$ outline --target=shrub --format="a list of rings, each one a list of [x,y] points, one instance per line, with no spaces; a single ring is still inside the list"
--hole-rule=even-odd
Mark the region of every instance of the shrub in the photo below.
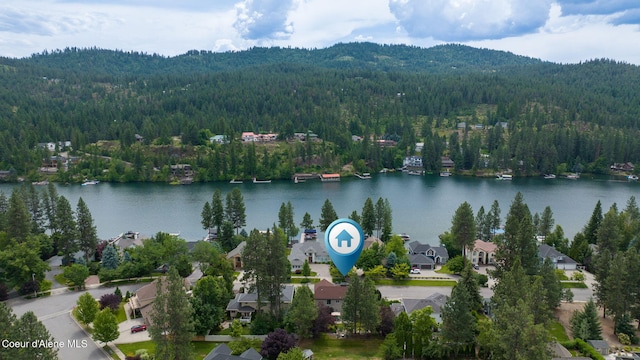
[[[574,272],[572,275],[571,279],[577,281],[585,281],[586,277],[582,272]]]
[[[477,274],[476,277],[477,282],[479,286],[484,287],[486,287],[488,282],[488,276],[485,274]]]
[[[449,270],[455,274],[460,274],[464,268],[464,261],[463,257],[459,255],[452,258],[448,260],[446,264]]]
[[[36,292],[38,292],[40,288],[39,286],[39,282],[34,280],[29,280],[22,285],[18,291],[20,295],[31,295]]]
[[[121,297],[115,294],[105,294],[103,295],[102,295],[99,301],[101,310],[107,307],[114,311],[118,310],[120,302],[121,302]]]

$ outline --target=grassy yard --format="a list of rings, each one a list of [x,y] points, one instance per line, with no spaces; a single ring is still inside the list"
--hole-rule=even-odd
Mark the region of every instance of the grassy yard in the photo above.
[[[320,281],[320,279],[318,278],[306,278],[306,279],[303,277],[296,277],[291,279],[289,283],[295,284],[299,284],[308,283],[314,284]]]
[[[556,321],[554,321],[551,325],[549,329],[549,331],[552,337],[558,341],[561,342],[570,340],[564,328],[560,322]]]
[[[116,318],[118,323],[119,323],[123,322],[127,320],[126,314],[124,308],[125,303],[124,302],[120,302],[118,310],[115,313]]]
[[[67,280],[63,274],[64,273],[60,273],[55,275],[54,276],[55,281],[62,285],[67,285]]]
[[[127,356],[134,355],[136,350],[142,349],[146,349],[149,354],[155,355],[155,344],[151,341],[146,341],[142,342],[133,343],[125,344],[118,344],[117,347]],[[192,343],[195,353],[195,359],[202,359],[219,343],[211,342],[204,342],[198,341]]]
[[[454,272],[450,270],[446,264],[443,264],[439,269],[435,270],[436,273],[445,274],[454,274]]]
[[[385,279],[376,280],[376,285],[402,286],[448,286],[453,287],[457,282],[454,280],[418,280],[420,279],[412,280],[397,280]]]
[[[584,282],[576,281],[564,281],[562,282],[561,283],[563,288],[588,288],[588,287]]]
[[[303,349],[309,348],[313,351],[315,360],[336,360],[341,359],[350,360],[373,359],[378,359],[377,354],[378,349],[383,340],[378,337],[358,337],[337,339],[330,335],[323,335],[320,339],[303,340],[299,346]]]

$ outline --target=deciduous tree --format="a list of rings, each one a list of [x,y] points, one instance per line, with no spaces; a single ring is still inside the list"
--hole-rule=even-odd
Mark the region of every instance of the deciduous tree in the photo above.
[[[64,268],[63,273],[65,278],[69,281],[70,285],[77,289],[83,289],[85,284],[85,280],[89,277],[90,273],[88,268],[84,265],[78,264],[72,264],[72,265]]]
[[[93,322],[93,328],[92,337],[94,340],[106,343],[116,340],[119,336],[118,326],[116,317],[108,307],[98,312]]]
[[[89,292],[85,292],[78,298],[74,312],[75,315],[78,320],[85,325],[93,322],[99,310],[97,301],[95,299]]]

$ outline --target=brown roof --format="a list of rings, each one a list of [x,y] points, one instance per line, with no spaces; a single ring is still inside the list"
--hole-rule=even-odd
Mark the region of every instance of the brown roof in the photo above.
[[[324,279],[314,285],[314,300],[340,300],[344,299],[348,287],[334,284]]]
[[[480,240],[476,240],[474,243],[474,250],[480,250],[488,253],[493,252],[495,252],[496,248],[496,244],[491,242],[487,242]]]

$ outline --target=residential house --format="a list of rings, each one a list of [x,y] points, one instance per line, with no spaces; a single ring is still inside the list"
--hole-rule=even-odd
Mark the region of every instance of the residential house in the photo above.
[[[410,315],[414,311],[423,309],[428,306],[432,308],[432,312],[431,316],[438,323],[442,323],[441,310],[444,306],[447,300],[447,296],[440,293],[435,293],[423,299],[408,299],[404,298],[400,299],[400,303],[391,304],[391,309],[397,317],[402,311]]]
[[[633,164],[634,163],[628,162],[626,163],[615,163],[612,165],[610,167],[611,170],[618,171],[633,172],[634,168],[635,168]]]
[[[214,136],[209,138],[209,142],[212,144],[228,144],[229,142],[228,136],[226,135],[216,135]]]
[[[256,290],[246,293],[238,293],[228,304],[226,310],[232,319],[238,318],[241,322],[246,323],[251,322],[252,314],[258,309],[258,298]],[[294,285],[288,284],[284,286],[281,292],[281,299],[280,297],[281,304],[285,309],[289,307],[292,301],[294,292]],[[262,299],[263,303],[261,308],[266,309],[269,305],[266,301],[266,299]]]
[[[417,142],[419,143],[415,143],[415,152],[418,153],[422,153],[422,151],[424,147],[424,142]]]
[[[291,267],[291,272],[300,272],[304,264],[305,260],[310,263],[326,263],[330,262],[330,258],[326,249],[324,242],[314,241],[305,241],[305,242],[293,244],[290,254],[288,257]]]
[[[471,261],[473,265],[490,265],[495,264],[495,260],[496,244],[491,242],[486,242],[482,240],[476,240],[472,248],[467,250],[466,257]]]
[[[358,142],[363,140],[363,137],[356,135],[352,135],[351,138],[353,142]]]
[[[395,147],[397,144],[397,142],[393,140],[389,140],[379,139],[381,140],[376,140],[376,143],[381,147]]]
[[[453,168],[455,165],[454,161],[451,158],[444,156],[442,157],[441,158],[441,163],[443,168]]]
[[[139,134],[135,133],[137,134],[134,135],[136,142],[143,143],[144,141],[144,137]]]
[[[9,170],[0,170],[0,179],[2,179],[9,178],[12,174],[13,173]]]
[[[497,122],[495,125],[496,127],[499,126],[505,129],[509,128],[508,127],[508,123],[506,122]]]
[[[125,250],[139,246],[143,246],[143,240],[146,238],[138,232],[131,231],[127,231],[127,232],[120,235],[114,238],[109,240],[109,244],[110,244],[116,247],[120,254],[124,254]]]
[[[457,128],[460,129],[466,129],[467,127],[467,123],[465,122],[461,122],[457,123]]]
[[[370,236],[366,239],[365,240],[363,246],[363,250],[366,249],[368,249],[374,245],[372,244],[378,244],[378,246],[383,246],[384,244],[384,242],[378,238],[373,236]]]
[[[342,312],[342,306],[347,290],[347,286],[345,286],[334,284],[324,279],[314,285],[314,299],[317,305],[322,304],[331,308],[332,308],[332,312]]]
[[[162,287],[162,291],[165,291],[162,278],[158,278],[148,284],[143,286],[136,291],[134,295],[129,298],[129,304],[131,311],[131,318],[142,317],[147,324],[151,324],[150,317],[150,313],[153,307],[153,303],[156,297],[158,284]],[[189,291],[191,287],[190,281],[184,278],[184,286],[185,292]]]
[[[434,269],[436,265],[440,264],[444,264],[448,261],[449,257],[448,252],[444,246],[432,246],[428,244],[424,244],[417,241],[414,241],[406,245],[408,252],[410,260],[412,259],[411,255],[422,255],[427,258],[433,261],[433,263],[428,262],[424,263],[419,263],[417,267],[424,269]],[[421,257],[414,257],[414,260],[419,260],[426,261]]]
[[[408,257],[412,268],[434,270],[436,266],[435,262],[432,258],[422,254],[409,254]]]
[[[538,247],[538,253],[539,257],[543,262],[546,258],[550,258],[554,264],[556,269],[569,270],[577,270],[577,262],[571,258],[564,254],[558,251],[554,248],[546,244],[540,244]]]
[[[203,360],[262,360],[263,358],[255,349],[251,348],[239,355],[232,355],[232,350],[226,344],[222,343],[214,348]]]
[[[231,263],[234,270],[239,270],[243,268],[242,255],[243,252],[246,246],[246,241],[242,241],[241,243],[228,253],[227,253],[226,257]]]
[[[253,132],[244,132],[241,134],[241,138],[243,142],[272,142],[277,140],[277,134],[273,133],[260,134],[256,134]]]
[[[606,341],[602,340],[587,340],[587,343],[593,347],[598,353],[604,356],[605,356],[609,355],[610,351],[610,349],[609,345]]]
[[[423,164],[422,157],[418,156],[408,156],[403,159],[403,166],[408,167],[406,168],[410,170],[415,169],[422,170],[423,168]]]

